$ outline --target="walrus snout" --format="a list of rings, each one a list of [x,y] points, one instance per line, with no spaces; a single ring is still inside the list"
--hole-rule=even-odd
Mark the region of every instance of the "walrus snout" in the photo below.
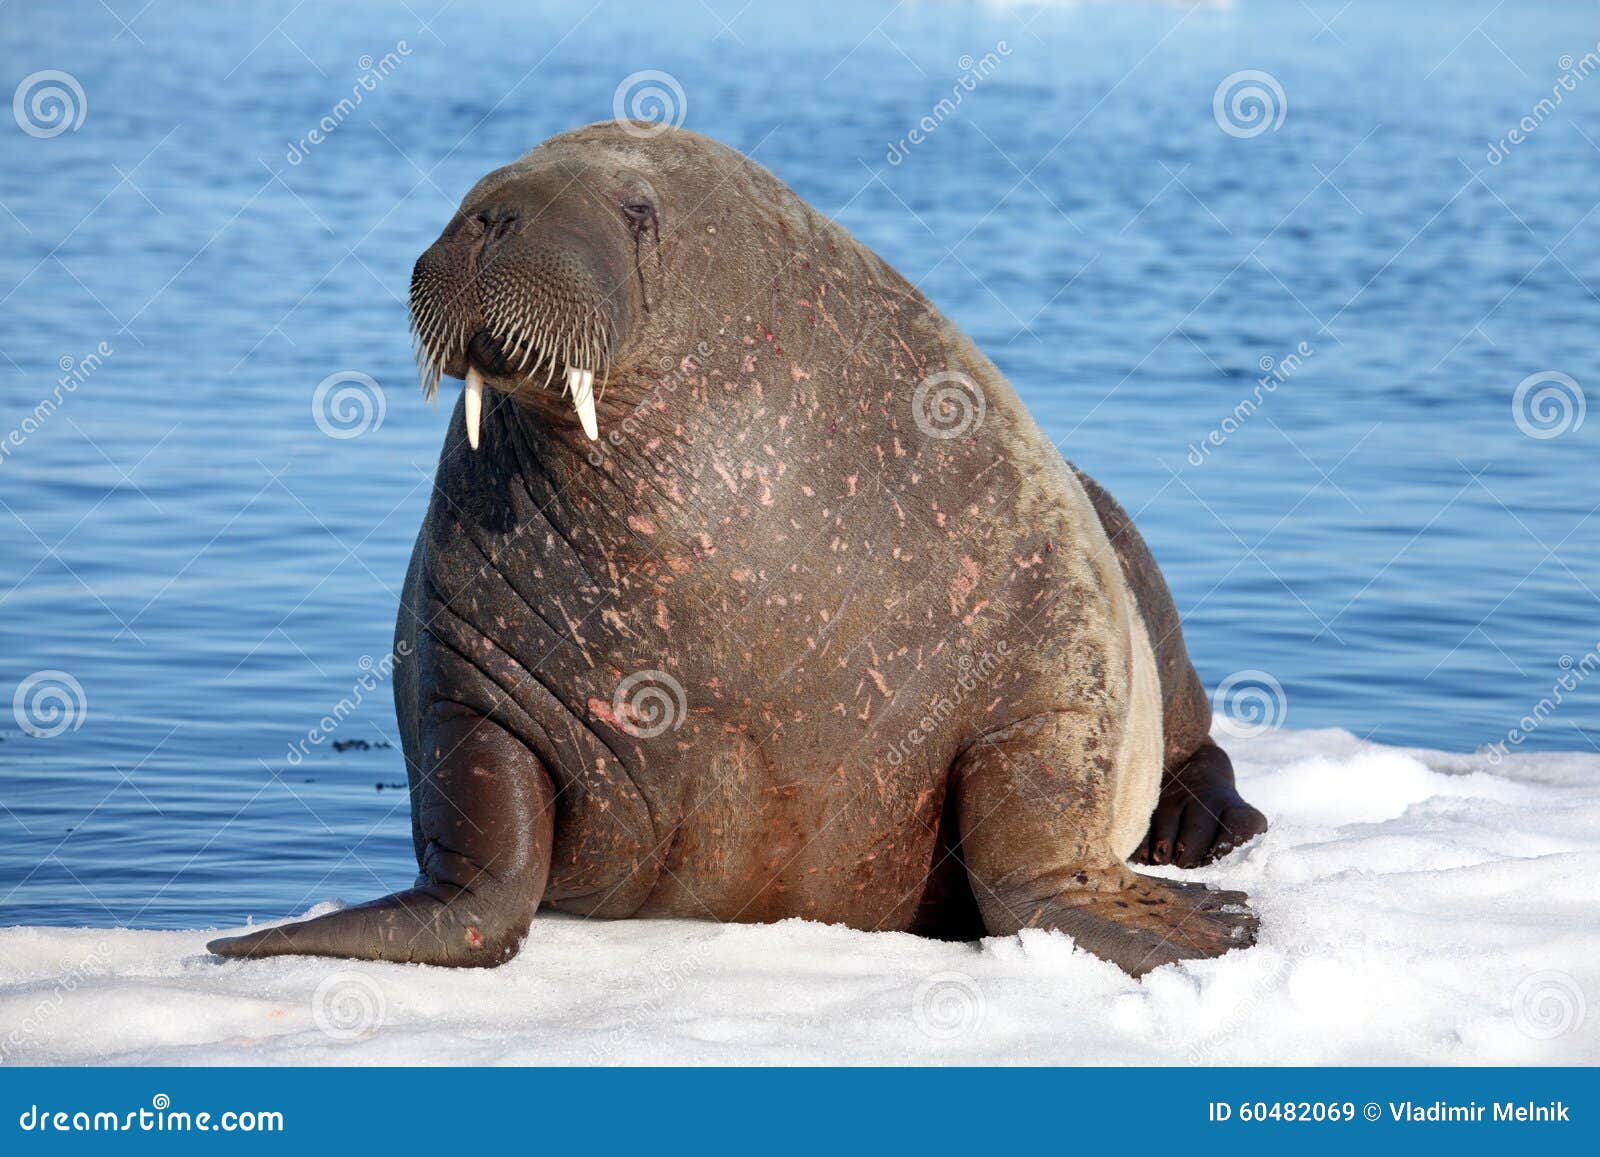
[[[551,168],[513,166],[484,178],[468,195],[437,241],[419,257],[412,275],[410,309],[424,391],[431,397],[444,376],[465,380],[465,419],[470,445],[477,448],[484,386],[514,395],[535,389],[559,389],[569,398],[586,437],[597,439],[596,378],[602,383],[624,347],[638,296],[644,302],[643,271],[634,282],[641,216],[653,225],[655,208],[632,187],[620,195],[598,192],[592,175]]]

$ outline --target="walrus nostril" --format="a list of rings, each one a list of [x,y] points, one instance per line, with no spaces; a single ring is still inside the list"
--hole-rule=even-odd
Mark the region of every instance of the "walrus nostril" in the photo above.
[[[519,216],[515,211],[507,209],[491,209],[481,211],[474,215],[474,219],[482,226],[484,241],[492,241],[500,239],[512,232]]]
[[[479,269],[486,267],[494,258],[497,251],[503,244],[522,231],[518,213],[509,209],[496,208],[479,211],[471,219],[478,228],[478,236],[472,240],[473,260]]]

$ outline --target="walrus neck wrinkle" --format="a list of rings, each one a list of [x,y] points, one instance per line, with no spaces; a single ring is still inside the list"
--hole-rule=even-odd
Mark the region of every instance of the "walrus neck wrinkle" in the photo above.
[[[693,450],[660,414],[648,426],[633,425],[632,433],[613,442],[602,427],[600,441],[588,441],[568,414],[549,415],[521,405],[507,409],[508,451],[514,456],[516,472],[543,518],[576,549],[578,537],[622,542],[632,536],[622,512],[670,523],[681,502],[682,489],[693,480],[679,472],[695,468],[689,459]],[[604,569],[595,558],[584,558],[582,564],[596,574]]]
[[[737,473],[752,452],[738,432],[755,418],[737,401],[714,419],[697,418],[675,403],[662,407],[632,400],[653,397],[652,391],[625,383],[606,397],[618,406],[602,411],[600,440],[589,442],[568,415],[548,415],[535,407],[519,406],[507,415],[507,449],[517,457],[516,469],[541,515],[572,547],[585,550],[583,564],[593,575],[603,575],[616,558],[643,555],[694,557],[707,541],[706,513],[725,495],[731,471]]]

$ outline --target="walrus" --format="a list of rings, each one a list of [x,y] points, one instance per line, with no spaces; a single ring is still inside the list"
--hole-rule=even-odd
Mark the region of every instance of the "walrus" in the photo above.
[[[408,890],[326,915],[211,942],[225,958],[304,954],[448,965],[496,965],[515,955],[541,907],[591,917],[676,917],[763,923],[790,917],[959,940],[1052,928],[1132,974],[1253,944],[1258,922],[1242,894],[1140,874],[1127,863],[1202,865],[1265,830],[1266,819],[1239,796],[1165,581],[1130,518],[1100,486],[1064,461],[993,364],[894,269],[749,158],[695,133],[646,122],[606,122],[558,135],[478,182],[414,269],[409,303],[425,391],[463,380],[400,600],[394,692],[408,775],[419,876]]]

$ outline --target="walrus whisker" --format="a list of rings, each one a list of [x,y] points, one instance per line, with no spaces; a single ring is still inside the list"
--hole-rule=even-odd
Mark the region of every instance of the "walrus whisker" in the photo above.
[[[419,261],[411,279],[408,305],[423,394],[433,400],[450,368],[462,367],[469,442],[476,448],[482,419],[483,389],[491,379],[507,391],[515,388],[502,380],[506,375],[529,386],[557,389],[571,402],[588,439],[598,438],[595,402],[608,385],[613,352],[619,341],[618,320],[613,314],[616,286],[603,293],[600,284],[564,280],[566,267],[556,263],[548,280],[538,275],[546,268],[535,263],[532,276],[502,248],[496,249],[494,262],[448,247]]]

